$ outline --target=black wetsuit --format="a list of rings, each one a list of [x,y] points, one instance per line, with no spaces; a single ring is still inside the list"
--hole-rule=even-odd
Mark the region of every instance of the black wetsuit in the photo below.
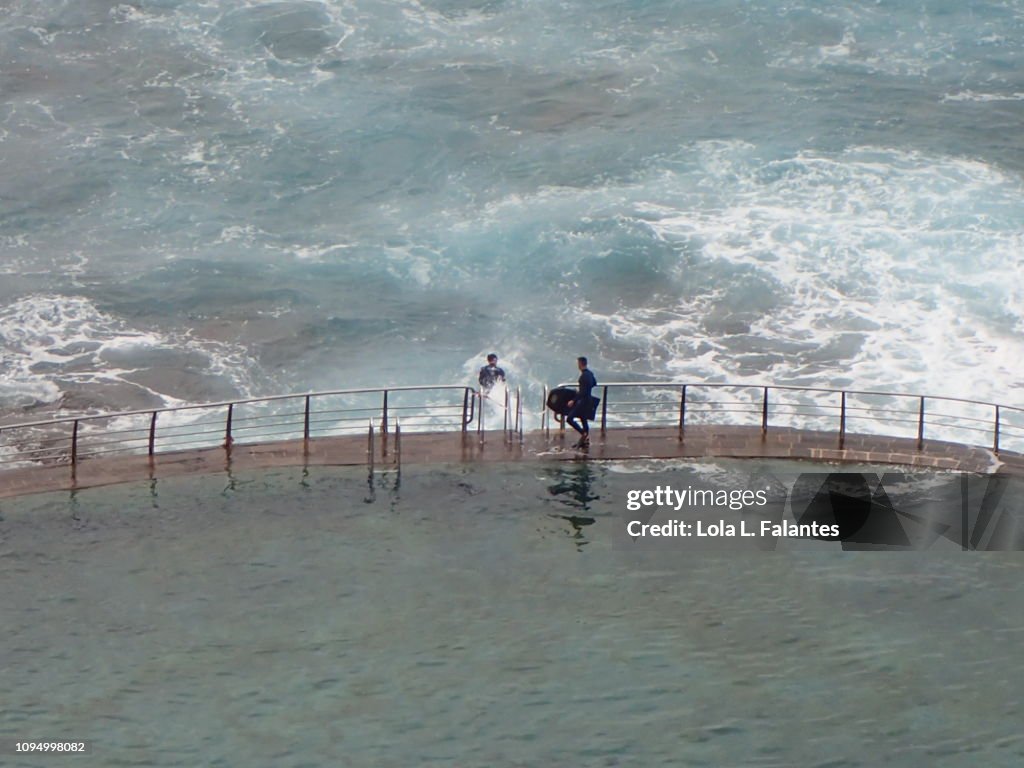
[[[489,390],[499,381],[505,381],[506,377],[504,370],[496,365],[490,364],[483,366],[480,370],[478,380],[482,389]]]
[[[566,417],[566,422],[574,429],[585,437],[589,435],[588,419],[593,409],[592,390],[597,385],[596,378],[589,368],[585,368],[581,373],[578,382],[578,395],[571,409]],[[581,419],[582,427],[576,424],[575,418]]]

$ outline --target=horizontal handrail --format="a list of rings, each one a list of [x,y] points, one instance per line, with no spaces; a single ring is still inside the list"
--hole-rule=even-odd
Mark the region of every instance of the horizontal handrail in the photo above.
[[[998,407],[1004,410],[1012,410],[1024,413],[1024,407],[1009,406],[997,403],[942,395],[923,395],[919,393],[911,393],[800,386],[796,385],[768,385],[754,383],[663,381],[645,381],[617,382],[599,383],[596,388],[642,387],[649,388],[667,387],[678,388],[684,386],[691,388],[747,388],[755,390],[786,391],[812,392],[838,395],[844,393],[848,395],[911,398],[924,397],[929,400],[939,400],[991,407]],[[559,387],[577,387],[577,382],[567,382],[556,385]]]
[[[62,423],[91,420],[166,413],[209,408],[218,408],[279,401],[298,398],[364,394],[377,394],[387,392],[442,390],[474,390],[464,385],[416,385],[404,386],[333,390],[270,396],[195,404],[103,413],[74,416],[35,422],[23,422],[8,424],[0,424],[0,430],[51,425]]]
[[[279,440],[293,433],[308,444],[311,439],[351,433],[370,419],[385,437],[400,413],[406,427],[468,432],[470,424],[483,442],[485,410],[491,410],[488,428],[502,431],[506,443],[524,434],[521,392],[508,390],[503,402],[467,385],[443,384],[329,390],[66,417],[0,425],[0,465],[27,463],[72,464],[90,456],[131,451],[154,454],[196,447],[221,447],[230,454],[232,446]],[[916,438],[918,451],[938,434],[956,434],[957,441],[976,446],[974,434],[990,433],[990,448],[998,454],[1001,442],[1017,444],[1024,435],[1024,408],[962,398],[879,391],[730,382],[616,381],[597,385],[593,393],[604,401],[595,421],[603,432],[607,426],[677,426],[681,440],[688,423],[740,424],[756,419],[763,432],[783,427],[835,432],[841,449],[852,423],[868,433]],[[161,414],[195,413],[183,423],[162,423]],[[905,407],[893,402],[873,403],[865,398],[910,400]],[[135,427],[117,420],[136,418],[148,421]],[[618,400],[616,392],[629,389],[642,390]],[[403,393],[428,393],[425,398],[401,398]],[[299,401],[299,406],[267,407],[286,401]],[[994,409],[993,418],[985,418],[977,409]],[[947,412],[959,409],[950,405],[969,406],[962,415]],[[551,425],[544,412],[540,427]],[[787,393],[802,393],[810,397],[787,397]],[[353,398],[348,403],[330,398]],[[245,406],[264,407],[263,413]]]
[[[956,436],[950,441],[976,446],[974,434],[989,433],[991,451],[998,453],[1008,437],[1016,440],[1021,434],[1013,430],[1024,408],[965,398],[867,390],[730,382],[614,381],[597,385],[592,393],[602,398],[600,414],[593,420],[604,433],[608,426],[678,426],[679,440],[683,439],[689,414],[691,423],[735,423],[735,416],[716,421],[715,415],[736,414],[760,420],[762,434],[780,427],[832,431],[837,434],[839,447],[843,448],[851,421],[862,431],[869,424],[868,434],[909,437],[912,429],[916,434],[917,451],[923,450],[925,440],[948,439],[951,434]],[[707,390],[747,391],[750,399],[736,399],[735,395],[716,400]],[[991,410],[991,418],[981,418],[975,409]],[[564,382],[557,387],[575,387],[575,382]],[[1009,414],[1017,415],[1010,423],[1004,424]],[[827,425],[833,418],[838,420],[833,429]],[[615,392],[627,390],[619,401]],[[794,397],[791,393],[809,395],[805,398]],[[948,413],[959,408],[965,412],[960,414]],[[634,392],[628,390],[641,390],[639,401]],[[872,398],[881,398],[883,402],[872,403]]]
[[[357,425],[376,419],[382,434],[388,431],[388,410],[406,415],[406,423],[425,429],[467,431],[469,425],[481,414],[475,401],[483,395],[468,385],[445,384],[337,389],[115,412],[95,413],[0,425],[0,465],[37,464],[70,464],[73,470],[78,461],[97,455],[131,452],[153,455],[170,451],[220,446],[230,453],[234,445],[253,444],[299,435],[307,444],[315,430],[317,437],[348,434]],[[187,419],[167,419],[165,414],[195,414]],[[324,408],[310,407],[315,400]],[[273,407],[287,401],[289,406]]]

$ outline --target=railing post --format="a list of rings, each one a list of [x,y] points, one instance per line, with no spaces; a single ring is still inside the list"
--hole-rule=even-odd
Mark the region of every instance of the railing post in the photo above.
[[[374,429],[372,423],[372,416],[369,420],[368,431],[368,436],[367,451],[369,468],[372,472],[374,465],[374,455],[375,451],[374,446]]]
[[[841,395],[840,429],[839,427],[839,445],[840,451],[844,449],[846,425],[846,392],[842,390]]]
[[[601,425],[600,430],[602,435],[604,435],[606,431],[606,421],[608,398],[608,389],[607,385],[604,385],[602,390],[603,394],[601,417]]]
[[[997,454],[999,453],[1000,423],[1000,409],[999,405],[995,405],[995,411],[994,434],[993,452]]]
[[[685,427],[686,401],[687,385],[683,384],[681,388],[681,394],[679,414],[679,439],[682,440],[683,438]]]
[[[225,435],[225,441],[223,446],[226,450],[230,451],[233,440],[232,433],[233,409],[234,403],[229,404],[226,420]]]
[[[478,432],[480,442],[484,443],[484,428],[485,414],[484,395],[481,390],[477,395],[479,401]]]
[[[156,425],[158,412],[154,411],[151,415],[148,442],[148,456],[152,458],[155,453],[155,445]]]
[[[766,385],[763,389],[762,418],[762,434],[765,435],[768,428],[768,420],[769,406],[768,404],[769,400],[768,395],[769,389]]]
[[[476,417],[475,413],[476,409],[476,392],[470,387],[466,387],[464,391],[463,416],[463,424],[462,429],[463,433],[467,433],[469,424],[473,422]]]
[[[524,444],[523,406],[520,388],[517,385],[517,391],[516,395],[517,399],[517,425],[520,445]]]
[[[308,445],[310,437],[310,424],[311,402],[311,396],[306,394],[304,404],[304,423],[303,430],[304,450],[308,451]]]
[[[521,406],[520,389],[517,385],[516,394],[516,403],[514,415],[514,433],[521,433],[521,415],[520,410]]]
[[[546,384],[542,388],[541,430],[545,432],[545,438],[550,438],[550,425],[547,404],[548,392]]]
[[[381,430],[382,434],[387,434],[388,406],[388,390],[383,390],[383,402],[382,413]]]
[[[504,394],[503,430],[503,442],[511,442],[508,434],[509,422],[509,407],[510,395],[506,387]]]
[[[396,418],[395,433],[395,460],[396,466],[400,467],[401,463],[401,439],[400,422],[398,418]]]
[[[74,468],[77,464],[77,458],[78,448],[77,444],[78,440],[79,424],[79,420],[76,419],[73,424],[71,447],[71,464]]]
[[[920,396],[919,414],[918,427],[917,446],[917,450],[921,451],[923,447],[925,419],[925,396]]]

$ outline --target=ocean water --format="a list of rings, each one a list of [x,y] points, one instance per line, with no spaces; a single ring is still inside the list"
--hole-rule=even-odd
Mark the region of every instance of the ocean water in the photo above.
[[[1018,0],[730,1],[371,0],[275,2],[193,0],[7,0],[0,11],[0,408],[8,422],[51,413],[122,409],[315,389],[469,381],[490,350],[530,396],[574,374],[574,357],[588,354],[601,381],[663,379],[785,383],[923,392],[1015,403],[1022,375],[1024,212],[1024,4]]]
[[[629,489],[746,476],[749,463],[534,464],[418,467],[370,475],[362,468],[310,468],[189,478],[8,500],[0,504],[0,689],[0,739],[90,741],[89,756],[29,758],[5,752],[3,765],[160,766],[658,766],[1018,768],[1024,760],[1020,666],[1023,563],[1011,553],[802,551],[789,553],[625,552],[613,544]]]
[[[600,381],[665,379],[838,386],[970,397],[1015,404],[1024,376],[1024,131],[1024,3],[1019,0],[622,0],[281,0],[6,0],[0,4],[0,419],[7,421],[322,389],[472,381],[490,350],[534,403],[544,385],[574,377],[576,355],[588,355]],[[0,737],[91,739],[83,765],[621,766],[1021,766],[1020,562],[1000,555],[799,552],[761,557],[625,558],[607,532],[635,475],[584,464],[439,467],[370,476],[363,470],[315,469],[192,478],[6,501],[0,506]]]

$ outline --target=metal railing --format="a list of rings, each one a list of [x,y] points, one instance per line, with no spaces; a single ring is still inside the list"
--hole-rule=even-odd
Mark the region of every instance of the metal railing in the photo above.
[[[481,441],[484,437],[484,395],[470,386],[452,385],[339,390],[103,414],[86,415],[0,426],[0,471],[25,464],[69,464],[73,466],[86,459],[119,455],[155,455],[172,451],[220,447],[229,453],[237,445],[301,439],[308,450],[309,442],[317,438],[360,434],[372,422],[383,436],[400,420],[404,432],[459,431],[467,434],[474,425]],[[522,401],[518,390],[504,402],[504,441],[511,442],[522,427]]]
[[[495,403],[495,407],[502,415],[502,429],[504,442],[511,444],[517,439],[521,445],[524,438],[524,426],[522,398],[520,389],[517,387],[514,393],[514,402],[512,391],[505,390],[503,400],[500,402],[490,397],[488,393],[476,392],[480,402],[478,412],[477,431],[482,443],[485,432],[485,401]]]
[[[230,454],[233,446],[301,439],[307,451],[310,441],[318,438],[361,434],[367,426],[385,436],[392,430],[398,432],[399,418],[404,432],[469,432],[474,425],[479,441],[485,441],[485,393],[463,385],[430,385],[330,391],[72,417],[0,426],[0,470],[27,464],[77,464],[84,459],[120,455],[154,455],[175,451],[220,447]],[[499,409],[503,415],[503,442],[522,441],[523,415],[520,390],[507,393]]]
[[[717,383],[644,382],[613,382],[597,386],[593,394],[602,399],[594,423],[602,432],[615,427],[672,427],[682,440],[688,425],[706,424],[759,426],[763,434],[776,427],[835,433],[839,449],[844,447],[848,433],[915,439],[917,450],[922,450],[926,440],[940,440],[990,449],[997,454],[1002,450],[1024,451],[1024,408],[960,398],[899,393],[792,386],[775,386]],[[564,431],[564,420],[546,410],[548,388],[544,388],[542,428],[549,435],[553,421]],[[576,383],[563,383],[559,387],[574,387]]]
[[[24,465],[76,465],[85,459],[122,455],[156,455],[176,451],[220,447],[229,455],[234,446],[302,439],[306,451],[312,439],[363,434],[387,436],[392,429],[398,451],[402,432],[474,432],[481,444],[490,432],[488,409],[498,419],[505,444],[524,441],[524,412],[520,390],[508,391],[502,403],[466,385],[441,385],[339,390],[65,418],[0,426],[0,471]],[[672,427],[683,440],[688,425],[748,425],[767,433],[770,429],[786,428],[833,433],[842,449],[849,434],[910,438],[921,451],[926,440],[939,440],[992,449],[1024,452],[1024,409],[958,398],[823,388],[715,383],[648,382],[613,382],[597,386],[595,392],[602,400],[595,424],[602,432],[615,427]],[[562,430],[565,424],[546,409],[546,387],[540,428],[549,435],[553,417]]]

